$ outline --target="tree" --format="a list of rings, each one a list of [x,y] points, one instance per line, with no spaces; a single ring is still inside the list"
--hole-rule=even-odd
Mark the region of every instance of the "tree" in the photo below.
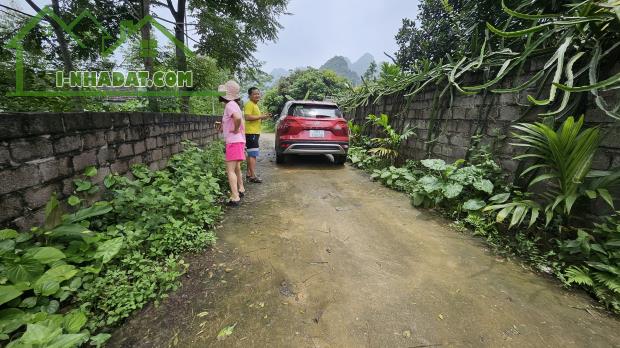
[[[280,113],[284,105],[289,98],[296,99],[322,100],[326,97],[335,95],[349,88],[346,79],[329,70],[320,70],[312,68],[294,70],[291,75],[281,78],[276,86],[267,92],[264,97],[263,102],[267,110],[275,115]]]
[[[281,0],[259,1],[254,0],[236,1],[206,0],[176,0],[176,7],[171,0],[166,0],[165,4],[156,1],[155,4],[166,6],[174,19],[174,26],[175,38],[181,42],[186,42],[186,15],[188,11],[198,19],[196,26],[197,32],[201,37],[198,49],[200,53],[216,58],[221,67],[241,71],[241,65],[248,65],[250,69],[258,68],[252,54],[256,49],[256,40],[264,42],[277,39],[277,32],[281,27],[277,21],[277,17],[285,11],[288,0]],[[187,71],[187,58],[183,48],[176,47],[176,70],[181,71]],[[182,97],[180,105],[183,112],[189,111],[189,97]],[[237,50],[241,50],[244,55],[239,55]]]
[[[403,19],[402,25],[395,37],[399,48],[395,55],[397,63],[406,70],[416,61],[427,59],[434,62],[444,59],[448,56],[461,56],[477,52],[485,37],[486,23],[488,22],[493,24],[505,21],[508,15],[501,10],[501,1],[493,0],[422,0],[419,6],[419,12],[415,21],[407,18]]]
[[[378,67],[375,61],[373,60],[364,74],[363,73],[362,79],[367,82],[370,81],[375,81],[377,77]]]
[[[257,48],[257,43],[277,40],[277,33],[282,27],[278,21],[278,17],[286,13],[288,0],[243,0],[235,1],[213,0],[190,0],[190,6],[197,21],[195,28],[200,37],[197,49],[199,53],[215,58],[222,67],[237,71],[241,70],[244,66],[258,68],[259,65],[253,55]]]

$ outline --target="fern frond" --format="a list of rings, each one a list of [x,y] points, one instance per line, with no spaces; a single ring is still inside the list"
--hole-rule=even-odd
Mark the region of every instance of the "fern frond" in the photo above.
[[[603,284],[610,290],[616,293],[620,294],[620,277],[617,276],[606,272],[597,272],[595,271],[593,275],[594,278],[599,282]]]
[[[567,279],[568,284],[574,283],[582,285],[594,286],[595,284],[592,278],[590,277],[588,269],[575,266],[570,266],[565,272]]]

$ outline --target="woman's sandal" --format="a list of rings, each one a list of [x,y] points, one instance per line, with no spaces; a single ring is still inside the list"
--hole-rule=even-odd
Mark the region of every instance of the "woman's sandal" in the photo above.
[[[248,180],[249,182],[256,183],[262,183],[262,180],[260,178],[256,177],[249,177]]]
[[[240,199],[241,198],[245,196],[245,191],[243,192],[239,192]]]
[[[240,205],[240,201],[236,201],[230,200],[226,203],[227,206],[232,207],[238,207]]]

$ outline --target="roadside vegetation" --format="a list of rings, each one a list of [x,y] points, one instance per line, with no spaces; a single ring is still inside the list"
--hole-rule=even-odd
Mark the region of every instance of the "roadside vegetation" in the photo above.
[[[603,172],[582,170],[591,166],[592,156],[587,154],[584,162],[578,163],[580,154],[570,147],[571,141],[559,147],[561,159],[557,162],[552,157],[540,156],[532,167],[545,168],[544,172],[533,178],[523,187],[516,186],[507,181],[508,177],[486,149],[472,149],[473,154],[469,159],[448,163],[441,159],[407,160],[399,166],[392,165],[395,150],[385,147],[388,137],[369,138],[360,134],[355,127],[354,142],[349,151],[349,160],[353,166],[368,171],[373,179],[391,188],[409,194],[413,206],[432,209],[455,221],[454,225],[482,237],[500,254],[515,255],[528,262],[537,270],[554,275],[568,286],[582,285],[589,290],[610,310],[620,314],[620,212],[598,217],[589,207],[593,204],[604,204],[613,209],[614,203],[609,190],[620,187],[620,171]],[[554,137],[571,131],[580,142],[596,129],[578,130],[582,123],[569,118],[558,130],[547,129]],[[525,155],[537,155],[556,144],[541,139],[540,152],[533,151]],[[581,169],[581,173],[565,172],[565,163],[570,163]],[[402,136],[400,141],[389,143],[396,149],[402,144]],[[370,114],[369,123],[374,125],[376,117]],[[576,184],[571,180],[584,179]],[[380,117],[387,120],[387,114]],[[596,150],[596,143],[590,145]],[[541,186],[547,189],[541,193]]]
[[[512,129],[515,146],[522,150],[515,158],[525,164],[513,178],[495,162],[493,150],[483,138],[488,136],[482,129],[478,129],[465,158],[452,163],[432,157],[429,149],[420,161],[407,160],[402,152],[404,141],[415,136],[415,129],[396,129],[387,115],[369,115],[365,124],[350,124],[353,145],[348,154],[353,166],[369,171],[373,179],[409,195],[414,206],[434,209],[454,221],[457,228],[471,231],[484,238],[498,253],[518,256],[540,271],[554,275],[567,286],[582,286],[610,310],[620,314],[620,212],[616,212],[620,185],[620,168],[592,170],[593,160],[604,135],[583,116],[588,97],[611,122],[619,120],[618,101],[612,94],[620,85],[616,58],[620,52],[620,4],[616,1],[492,1],[485,7],[468,2],[424,0],[420,8],[419,27],[411,21],[405,21],[397,36],[400,49],[393,64],[384,63],[377,79],[365,79],[360,87],[348,90],[339,96],[340,104],[349,109],[373,104],[385,96],[397,96],[405,101],[399,114],[404,114],[419,92],[434,92],[431,116],[434,120],[450,107],[454,94],[479,95],[484,99],[493,94],[524,92],[527,97],[523,115],[534,112],[538,114],[537,121],[516,123]],[[533,75],[526,78],[526,67],[536,59],[544,63]],[[474,72],[484,78],[475,86],[465,77]],[[429,148],[441,129],[437,129],[424,140]]]
[[[306,69],[296,69],[291,75],[281,78],[276,85],[267,91],[264,96],[262,102],[266,110],[274,115],[279,115],[287,100],[322,100],[332,97],[345,91],[349,85],[346,79],[339,76],[331,70],[320,70],[310,67]]]
[[[94,198],[99,192],[99,187],[90,181],[98,173],[94,167],[87,168],[82,179],[75,180],[75,191],[66,204],[59,202],[53,195],[47,205],[45,224],[30,231],[0,230],[0,342],[7,347],[72,347],[86,343],[101,347],[110,336],[108,329],[120,323],[133,312],[151,301],[159,301],[180,285],[179,277],[189,268],[182,258],[183,253],[203,250],[213,244],[216,239],[213,229],[221,214],[222,186],[225,182],[223,144],[216,142],[204,150],[186,141],[184,151],[170,158],[167,168],[159,171],[150,171],[145,165],[137,165],[132,168],[133,179],[117,175],[108,175],[104,181],[106,189],[102,200]]]

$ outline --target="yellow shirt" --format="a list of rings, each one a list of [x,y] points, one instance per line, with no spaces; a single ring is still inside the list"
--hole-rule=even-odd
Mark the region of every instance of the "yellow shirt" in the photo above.
[[[261,120],[251,120],[253,121],[246,120],[245,125],[245,134],[261,134]],[[260,110],[257,104],[250,100],[245,104],[244,109],[244,116],[260,116],[261,114]]]

